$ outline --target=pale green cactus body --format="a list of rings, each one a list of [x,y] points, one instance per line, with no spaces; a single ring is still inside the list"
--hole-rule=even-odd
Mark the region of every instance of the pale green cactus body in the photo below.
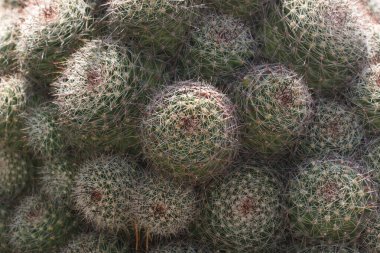
[[[206,253],[211,252],[209,248],[203,245],[189,241],[182,241],[176,242],[176,241],[169,243],[165,244],[163,243],[149,250],[149,253]]]
[[[259,252],[270,249],[276,245],[281,236],[285,214],[282,209],[281,192],[281,184],[274,176],[266,172],[267,168],[260,168],[249,165],[242,165],[237,168],[238,171],[215,183],[211,186],[205,203],[201,227],[207,243],[211,242],[216,249],[237,252]]]
[[[375,194],[373,182],[368,176],[358,171],[364,170],[354,163],[344,160],[333,158],[329,158],[322,160],[314,160],[305,165],[299,167],[299,173],[289,182],[288,210],[290,222],[290,228],[294,236],[299,237],[306,238],[310,240],[319,240],[329,243],[349,241],[355,240],[365,228],[370,216],[375,209]]]
[[[9,73],[14,70],[17,64],[16,46],[16,42],[19,34],[18,21],[18,15],[15,11],[9,10],[2,11],[0,7],[0,18],[2,23],[0,27],[0,75],[4,75]]]
[[[263,12],[264,6],[271,0],[211,0],[210,2],[218,9],[220,10],[224,13],[232,15],[243,19],[250,20],[254,19],[257,15]]]
[[[146,158],[153,164],[154,168],[165,172],[169,172],[172,176],[186,178],[197,181],[206,180],[216,174],[223,172],[234,160],[239,146],[238,133],[238,124],[234,105],[225,95],[206,83],[188,81],[176,83],[166,88],[155,96],[146,110],[141,126],[141,137]]]
[[[21,204],[16,209],[15,214],[10,223],[10,243],[17,251],[24,252],[54,252],[60,245],[65,243],[70,237],[76,227],[76,222],[72,213],[63,206],[45,200],[37,195],[27,197],[21,201]]]
[[[114,232],[122,231],[127,231],[131,223],[130,208],[130,200],[138,178],[138,169],[136,164],[131,160],[125,157],[106,155],[102,155],[92,160],[87,161],[81,166],[74,180],[73,196],[75,209],[78,210],[85,220],[92,224],[99,230],[106,230]]]
[[[274,64],[270,65],[252,66],[239,85],[233,86],[235,99],[240,109],[245,125],[243,133],[244,146],[250,151],[255,151],[261,156],[268,158],[281,157],[290,153],[290,150],[299,143],[301,137],[304,133],[311,121],[314,112],[313,107],[313,99],[303,79],[294,72],[279,64]]]

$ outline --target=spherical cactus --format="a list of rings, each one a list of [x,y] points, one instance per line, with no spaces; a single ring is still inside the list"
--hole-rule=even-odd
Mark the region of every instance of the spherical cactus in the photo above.
[[[68,68],[64,71],[63,75],[55,84],[55,102],[58,106],[60,120],[63,126],[69,129],[67,133],[74,145],[81,146],[105,147],[109,149],[114,147],[123,150],[136,146],[138,142],[135,127],[135,118],[139,115],[140,105],[144,103],[152,89],[159,86],[161,72],[144,61],[142,57],[108,40],[95,40],[88,43],[71,57],[68,63]]]
[[[133,222],[144,230],[147,235],[166,237],[174,236],[186,231],[191,223],[198,217],[197,197],[193,189],[177,183],[174,181],[155,175],[145,175],[140,181],[138,186],[137,186],[130,202],[131,207],[130,214],[133,218]]]
[[[87,221],[91,223],[99,230],[106,230],[116,232],[120,230],[127,230],[131,220],[129,213],[130,205],[130,199],[134,188],[138,179],[137,172],[137,165],[133,162],[125,157],[106,155],[102,155],[97,158],[85,162],[80,168],[78,173],[75,177],[74,183],[73,196],[75,207]]]
[[[46,158],[49,159],[55,156],[60,156],[67,146],[66,139],[62,132],[58,121],[57,114],[58,114],[57,109],[54,105],[50,104],[45,104],[31,109],[25,116],[25,128],[23,129],[26,135],[27,143],[31,149],[33,149],[34,153]]]
[[[239,20],[229,16],[223,15],[219,15],[214,13],[203,16],[191,31],[191,40],[183,57],[184,62],[182,67],[185,77],[196,78],[200,76],[207,80],[212,80],[218,83],[226,82],[225,78],[231,77],[237,69],[243,66],[250,59],[256,55],[256,42],[251,35],[249,27]]]
[[[271,249],[278,242],[285,215],[281,206],[281,186],[278,180],[270,174],[265,172],[265,168],[259,168],[248,165],[242,165],[237,168],[238,172],[233,173],[220,182],[214,183],[211,187],[205,204],[201,226],[205,239],[212,243],[217,249],[224,250],[234,250],[234,252],[261,252],[265,249]]]
[[[380,132],[380,88],[379,84],[380,76],[380,64],[376,64],[368,67],[363,70],[357,77],[354,81],[353,87],[351,92],[349,96],[351,101],[364,111],[363,112],[366,120],[369,126],[369,130],[376,132]]]
[[[66,57],[77,48],[92,30],[91,24],[93,21],[91,14],[91,8],[82,0],[39,0],[25,8],[25,20],[20,27],[20,36],[16,48],[18,54],[22,65],[22,69],[42,85],[49,84],[57,75]]]
[[[149,253],[204,253],[211,252],[211,251],[208,247],[189,241],[180,241],[178,242],[173,242],[156,246],[150,250],[149,249]]]
[[[0,27],[0,75],[8,74],[9,72],[13,71],[17,64],[16,47],[16,43],[18,35],[18,25],[17,21],[18,17],[15,11],[8,10],[0,11],[0,17],[2,24]]]
[[[365,154],[363,158],[364,161],[367,167],[371,172],[372,176],[373,174],[376,181],[380,181],[380,138],[377,138],[370,142],[367,146]]]
[[[10,223],[10,243],[17,251],[24,252],[54,252],[59,246],[67,241],[75,228],[76,224],[72,213],[56,203],[48,202],[37,195],[38,196],[30,196],[21,201],[21,205],[17,207],[16,212]]]
[[[170,173],[174,176],[196,180],[203,180],[223,171],[235,158],[238,148],[238,125],[234,106],[226,96],[210,85],[200,82],[187,81],[177,83],[166,88],[160,93],[155,96],[146,110],[141,126],[141,136],[144,152],[149,161],[158,169]]]
[[[300,154],[308,156],[313,156],[333,154],[342,155],[349,155],[353,153],[362,140],[363,136],[363,127],[357,114],[353,113],[351,108],[345,106],[332,101],[322,100],[317,106],[314,120],[310,125],[302,142],[298,151]]]
[[[128,252],[127,248],[123,245],[117,241],[117,239],[107,235],[92,233],[84,233],[77,236],[65,246],[61,249],[60,253],[123,253]]]
[[[0,148],[0,199],[12,199],[21,193],[28,183],[33,171],[32,165],[29,159],[23,154],[17,151],[12,150],[11,148],[1,143]]]
[[[290,149],[298,143],[302,134],[304,133],[312,118],[313,114],[313,100],[309,91],[303,80],[294,72],[281,65],[275,64],[273,65],[262,65],[252,67],[242,80],[241,84],[234,88],[235,99],[239,105],[245,124],[243,138],[246,149],[255,151],[260,155],[267,158],[279,157],[289,154]]]
[[[187,38],[187,34],[195,11],[192,5],[192,1],[160,0],[153,1],[149,0],[110,0],[108,10],[106,15],[109,17],[109,25],[112,33],[119,38],[123,38],[129,41],[134,40],[138,46],[144,49],[151,49],[157,54],[164,56],[173,57],[184,43]]]
[[[325,241],[329,243],[354,240],[363,231],[370,214],[374,211],[375,203],[373,183],[369,177],[359,172],[362,168],[351,162],[333,158],[321,160],[314,160],[307,164],[299,168],[299,173],[289,182],[288,203],[288,212],[292,234],[297,237],[307,238],[311,240],[318,240]]]
[[[264,23],[261,35],[264,45],[264,55],[267,57],[285,64],[291,64],[300,74],[304,75],[308,84],[317,90],[329,94],[339,89],[348,83],[347,81],[354,75],[359,67],[367,58],[366,40],[365,31],[361,26],[357,16],[353,10],[351,1],[347,0],[322,0],[318,1],[308,0],[285,0],[280,7],[276,8],[266,19]]]
[[[211,0],[210,2],[217,8],[223,12],[237,17],[249,20],[253,19],[258,14],[263,11],[265,4],[269,3],[270,0]]]

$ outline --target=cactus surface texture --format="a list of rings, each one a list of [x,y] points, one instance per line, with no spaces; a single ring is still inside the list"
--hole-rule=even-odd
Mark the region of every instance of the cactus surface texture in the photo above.
[[[17,64],[16,42],[19,34],[18,21],[18,16],[15,11],[7,10],[2,11],[0,8],[0,17],[2,24],[0,27],[0,75],[6,74],[14,70]]]
[[[368,144],[366,148],[366,152],[363,158],[365,163],[374,176],[375,180],[380,181],[380,139],[376,138]]]
[[[185,240],[183,241],[177,242],[173,242],[166,244],[159,245],[153,248],[148,252],[150,253],[206,253],[210,252],[210,249],[205,246]]]
[[[228,14],[245,19],[250,20],[254,18],[259,14],[264,11],[264,5],[271,1],[269,0],[211,0],[211,3],[218,9],[227,14]]]

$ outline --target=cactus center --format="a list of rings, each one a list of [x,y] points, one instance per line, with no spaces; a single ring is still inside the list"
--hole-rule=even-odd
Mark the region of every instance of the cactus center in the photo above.
[[[190,133],[196,132],[196,131],[198,128],[199,123],[199,119],[198,119],[193,115],[185,117],[184,116],[181,120],[180,125],[181,129],[182,129]]]
[[[275,95],[276,99],[284,106],[288,107],[293,104],[294,100],[294,98],[292,90],[287,87],[282,87]]]
[[[333,120],[329,125],[327,129],[325,130],[327,130],[327,134],[330,136],[335,138],[341,131],[340,124],[337,120]]]
[[[33,224],[39,223],[43,218],[45,211],[43,208],[32,208],[26,215],[27,221]]]
[[[155,217],[160,217],[164,216],[167,212],[168,207],[167,206],[167,205],[161,202],[157,203],[152,206],[152,210]]]
[[[94,202],[98,202],[102,200],[102,196],[101,192],[97,191],[98,190],[93,190],[91,193],[91,200]]]
[[[95,89],[93,88],[100,85],[102,81],[102,77],[100,71],[94,69],[87,72],[87,78],[88,88],[92,90]]]
[[[52,21],[57,17],[57,13],[55,9],[51,6],[49,7],[47,7],[43,9],[41,13],[42,17],[44,20],[44,21],[48,22]]]
[[[331,202],[335,200],[338,196],[339,192],[339,188],[337,184],[333,182],[328,182],[318,189],[317,194],[322,197],[322,198],[328,202]]]
[[[256,201],[251,197],[245,197],[242,199],[238,200],[238,201],[236,204],[236,209],[237,213],[245,217],[246,216],[250,215],[256,212],[257,208]]]

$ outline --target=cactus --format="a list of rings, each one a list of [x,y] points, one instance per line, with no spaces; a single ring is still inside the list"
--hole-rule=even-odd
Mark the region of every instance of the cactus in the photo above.
[[[60,253],[121,253],[128,252],[127,248],[122,244],[119,243],[116,238],[107,235],[92,233],[82,233],[69,242],[66,246],[61,249]]]
[[[297,253],[359,253],[361,252],[357,249],[348,247],[344,245],[318,245],[316,246],[309,247],[299,250],[295,251],[291,251],[292,253],[296,252]]]
[[[316,240],[325,241],[329,243],[337,242],[350,241],[356,239],[363,230],[375,206],[375,197],[373,183],[368,176],[358,171],[364,170],[354,163],[349,161],[336,158],[326,158],[322,160],[314,160],[300,167],[298,174],[293,177],[289,184],[288,203],[288,209],[291,231],[294,236],[307,238],[311,240]]]
[[[235,71],[240,68],[250,59],[256,56],[256,42],[251,35],[249,27],[239,20],[229,16],[212,13],[203,16],[191,31],[191,40],[182,59],[183,62],[181,67],[185,77],[196,78],[200,76],[206,80],[213,81],[220,83],[225,83],[227,78],[231,78]]]
[[[5,253],[10,253],[12,252],[8,241],[8,231],[7,226],[9,214],[9,209],[4,203],[0,202],[0,252]]]
[[[54,102],[58,105],[60,121],[69,130],[68,135],[73,143],[79,147],[92,145],[95,149],[99,146],[113,147],[124,150],[138,145],[135,119],[140,111],[139,105],[144,103],[152,89],[159,86],[161,81],[161,70],[146,63],[141,55],[135,54],[127,49],[119,47],[116,43],[108,40],[95,40],[88,43],[71,57],[68,63],[68,68],[64,71],[63,76],[54,84],[56,101]]]
[[[380,138],[375,138],[377,139],[372,140],[367,146],[365,154],[363,158],[364,162],[368,168],[372,173],[373,174],[376,181],[380,181]]]
[[[21,193],[28,183],[33,172],[33,168],[31,163],[28,157],[22,153],[12,150],[11,147],[7,146],[2,143],[0,146],[0,199],[12,199]]]
[[[366,1],[369,8],[373,16],[378,20],[380,20],[380,1],[378,0],[364,0]]]
[[[204,253],[211,252],[209,248],[205,246],[189,241],[181,241],[177,242],[173,242],[165,244],[158,245],[153,248],[148,252],[150,253]]]
[[[318,91],[328,94],[335,92],[346,85],[356,72],[362,63],[367,60],[366,37],[367,30],[362,29],[360,20],[353,10],[351,1],[347,0],[284,0],[281,7],[277,7],[266,19],[260,33],[263,40],[264,46],[263,50],[265,56],[285,64],[291,64],[301,75],[305,76],[307,83]]]
[[[99,230],[106,230],[116,232],[123,230],[127,231],[131,221],[129,213],[130,205],[130,199],[134,188],[138,179],[138,172],[137,165],[129,159],[124,157],[107,155],[102,155],[94,159],[87,161],[80,167],[79,171],[74,180],[73,198],[75,203],[75,208],[81,213],[85,220],[91,223]]]
[[[279,156],[287,155],[292,147],[299,143],[300,137],[304,133],[312,118],[313,114],[313,100],[304,81],[294,72],[279,64],[252,66],[239,85],[233,87],[236,100],[240,108],[245,125],[245,129],[243,135],[244,145],[247,149],[256,151],[260,156],[273,158]]]
[[[190,187],[183,185],[156,175],[145,175],[139,182],[130,202],[131,207],[130,214],[133,218],[133,222],[144,230],[148,236],[151,234],[155,236],[168,237],[177,235],[187,230],[190,224],[198,218],[197,197],[194,190]]]
[[[363,127],[359,119],[358,115],[352,112],[352,109],[333,101],[322,100],[317,106],[314,121],[310,125],[305,137],[300,146],[298,152],[303,155],[310,156],[321,156],[330,154],[345,155],[349,155],[353,153],[361,142],[363,137]]]
[[[17,251],[36,252],[52,252],[67,241],[77,225],[72,213],[56,203],[47,202],[38,195],[34,195],[32,196],[26,197],[16,209],[15,214],[10,223],[10,243]]]
[[[146,110],[141,126],[141,138],[145,155],[155,168],[169,173],[176,177],[188,178],[197,181],[205,180],[214,175],[221,172],[234,160],[239,146],[236,115],[234,106],[226,96],[213,87],[203,82],[184,81],[176,83],[166,88],[155,96]]]
[[[18,16],[15,11],[7,10],[3,10],[5,11],[0,10],[0,17],[2,24],[0,27],[0,75],[4,75],[14,71],[17,64],[16,42],[19,35],[18,21]]]
[[[380,132],[380,88],[379,84],[380,76],[380,64],[375,64],[369,66],[362,71],[357,77],[354,81],[354,84],[349,96],[351,101],[355,104],[362,109],[365,118],[368,124],[370,131],[376,132]]]
[[[217,249],[236,252],[259,252],[270,249],[275,246],[280,238],[280,234],[285,214],[282,209],[282,205],[280,197],[281,193],[281,186],[278,180],[270,174],[265,172],[266,168],[260,168],[249,165],[240,165],[235,172],[219,182],[214,183],[209,190],[208,196],[205,202],[201,230],[207,241],[212,243]]]
[[[139,47],[145,50],[149,49],[156,54],[161,55],[166,58],[175,56],[187,39],[187,34],[195,11],[191,1],[187,0],[158,0],[154,1],[148,0],[110,0],[108,4],[109,5],[106,16],[109,17],[110,32],[119,39],[121,38],[129,41],[134,40]]]
[[[210,1],[216,8],[220,10],[224,13],[238,17],[244,19],[251,20],[254,18],[263,11],[265,5],[271,1],[269,0],[210,0]]]
[[[56,78],[65,59],[77,48],[82,44],[83,39],[87,38],[92,31],[92,25],[93,19],[91,15],[91,8],[82,0],[40,0],[26,7],[25,12],[29,14],[25,16],[25,20],[20,27],[20,36],[16,48],[18,54],[21,62],[21,66],[24,72],[34,79],[41,85],[47,85]]]
[[[22,8],[26,6],[29,0],[0,0],[0,5],[1,5],[5,8]]]

